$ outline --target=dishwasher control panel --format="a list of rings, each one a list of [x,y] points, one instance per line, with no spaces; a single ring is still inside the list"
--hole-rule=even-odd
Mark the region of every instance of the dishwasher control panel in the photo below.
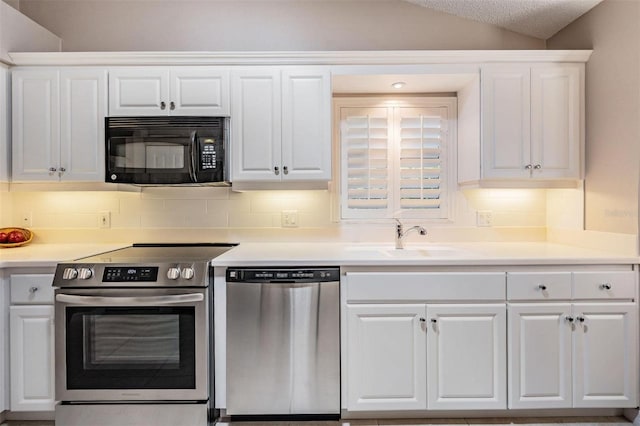
[[[339,281],[340,277],[340,269],[335,267],[317,268],[299,268],[294,269],[290,268],[228,268],[226,275],[227,282],[291,282],[295,283],[312,282],[328,282]]]

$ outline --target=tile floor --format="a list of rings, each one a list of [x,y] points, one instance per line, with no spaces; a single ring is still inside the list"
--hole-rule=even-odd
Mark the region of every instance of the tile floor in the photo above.
[[[430,426],[453,425],[486,426],[505,426],[509,425],[526,426],[632,426],[631,422],[622,417],[580,417],[560,418],[548,417],[546,418],[472,418],[450,419],[389,419],[324,421],[292,422],[275,421],[271,422],[235,422],[231,423],[223,422],[218,423],[217,426],[227,426],[231,425],[244,426]],[[53,421],[7,421],[0,426],[55,426]]]

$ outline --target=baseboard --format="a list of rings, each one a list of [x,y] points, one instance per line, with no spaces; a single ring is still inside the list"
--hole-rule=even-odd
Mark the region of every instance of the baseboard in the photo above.
[[[31,412],[15,412],[7,411],[5,420],[14,421],[53,421],[55,418],[55,411]]]
[[[613,417],[626,415],[623,409],[608,408],[580,409],[575,409],[537,409],[523,410],[519,409],[501,410],[414,410],[410,411],[366,412],[350,412],[346,410],[341,410],[341,419],[382,419],[425,418],[445,418],[449,419],[470,418],[517,418],[528,417],[533,418],[556,417]],[[633,425],[640,426],[640,422]]]

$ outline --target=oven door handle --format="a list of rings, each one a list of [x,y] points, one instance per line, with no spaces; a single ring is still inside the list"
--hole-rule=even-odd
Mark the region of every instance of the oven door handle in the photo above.
[[[150,306],[167,305],[195,302],[200,302],[204,300],[204,295],[201,293],[193,293],[189,294],[168,295],[158,296],[130,297],[111,297],[89,296],[82,296],[63,294],[56,294],[56,301],[58,302],[79,305],[106,306],[129,306],[152,305]]]

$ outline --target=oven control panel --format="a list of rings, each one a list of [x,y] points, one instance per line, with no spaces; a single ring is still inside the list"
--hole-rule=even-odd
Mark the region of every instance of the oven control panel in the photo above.
[[[153,282],[157,281],[159,267],[138,267],[134,266],[118,267],[110,267],[108,266],[104,268],[102,282],[128,282],[132,281],[139,282]]]

